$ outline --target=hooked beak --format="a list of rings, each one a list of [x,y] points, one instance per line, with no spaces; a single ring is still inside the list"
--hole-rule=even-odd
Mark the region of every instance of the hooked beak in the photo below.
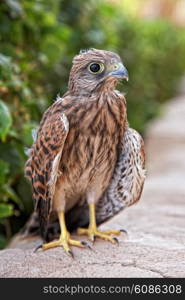
[[[113,71],[109,73],[109,76],[118,78],[123,79],[125,79],[127,82],[129,79],[129,77],[127,69],[125,68],[123,64],[119,63],[121,64],[115,65],[114,64],[114,69]]]

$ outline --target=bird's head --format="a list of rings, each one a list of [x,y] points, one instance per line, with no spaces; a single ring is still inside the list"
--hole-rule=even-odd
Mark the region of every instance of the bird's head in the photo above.
[[[126,79],[128,82],[128,73],[121,60],[119,56],[115,53],[109,51],[93,49],[88,50],[84,50],[80,51],[80,54],[74,57],[69,79],[69,91],[80,94],[81,93],[91,93],[98,89],[101,89],[101,87],[105,87],[108,89],[114,89],[117,83],[121,79]]]

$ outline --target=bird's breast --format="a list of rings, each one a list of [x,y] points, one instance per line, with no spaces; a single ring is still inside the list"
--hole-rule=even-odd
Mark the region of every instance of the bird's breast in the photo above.
[[[77,111],[66,112],[67,116],[69,120],[70,128],[63,151],[60,167],[62,176],[71,186],[71,190],[79,189],[79,193],[82,193],[88,188],[86,187],[96,181],[96,178],[101,178],[100,180],[106,181],[105,184],[110,180],[116,161],[119,141],[124,132],[125,120],[125,108],[124,103],[116,101],[113,103],[106,103],[103,105],[97,105],[95,102],[84,106],[79,106]]]

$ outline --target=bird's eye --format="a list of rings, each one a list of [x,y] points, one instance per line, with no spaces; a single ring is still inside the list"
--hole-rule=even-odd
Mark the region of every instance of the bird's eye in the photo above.
[[[104,65],[101,63],[91,63],[88,68],[91,73],[98,74],[103,72],[104,70]]]

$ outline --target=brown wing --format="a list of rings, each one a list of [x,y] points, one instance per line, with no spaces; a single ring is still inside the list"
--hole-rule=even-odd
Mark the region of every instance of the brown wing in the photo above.
[[[32,184],[33,192],[33,196],[35,204],[35,210],[38,211],[39,216],[41,233],[44,238],[46,234],[49,217],[52,209],[52,200],[55,190],[56,180],[57,180],[59,164],[63,149],[64,145],[69,129],[67,117],[62,112],[61,106],[59,110],[59,105],[54,105],[49,108],[44,115],[39,128],[37,135],[36,140],[33,145],[30,152],[30,157],[27,162],[25,168],[25,176],[31,180]]]
[[[110,184],[108,188],[97,204],[96,215],[98,223],[101,223],[113,216],[123,209],[134,204],[140,199],[143,188],[146,175],[145,165],[145,161],[144,142],[142,138],[138,132],[131,128],[127,128],[124,136],[120,144],[120,149],[118,158],[112,178]]]

